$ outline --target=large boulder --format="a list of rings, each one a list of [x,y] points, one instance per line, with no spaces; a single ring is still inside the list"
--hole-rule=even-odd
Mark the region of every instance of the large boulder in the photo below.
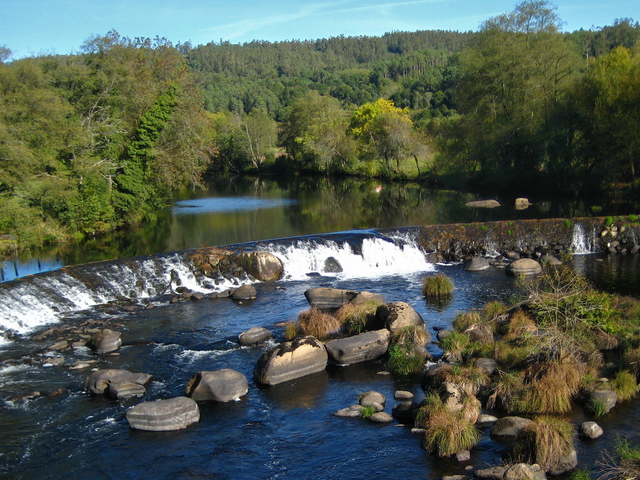
[[[238,301],[254,299],[257,297],[257,290],[251,285],[245,284],[234,290],[231,295],[232,299]]]
[[[110,353],[118,350],[122,343],[121,337],[122,333],[107,328],[95,333],[91,338],[88,345],[96,354],[103,354]]]
[[[242,333],[238,336],[238,341],[240,345],[247,346],[251,346],[258,345],[274,337],[273,336],[272,332],[265,328],[259,326],[255,326],[246,331]]]
[[[371,331],[350,337],[331,340],[325,344],[329,356],[335,363],[344,365],[358,363],[378,358],[386,353],[388,349],[390,340],[390,332],[386,328],[381,330]]]
[[[491,436],[498,437],[515,437],[525,428],[532,423],[532,420],[516,416],[507,416],[499,419],[494,423],[491,429]]]
[[[196,401],[208,401],[227,402],[236,400],[248,393],[248,383],[246,377],[241,373],[237,371],[229,369],[222,369],[215,371],[201,371],[196,373],[188,382],[185,388],[185,395]]]
[[[84,391],[93,394],[104,394],[107,387],[113,384],[137,384],[143,386],[152,380],[152,376],[144,373],[134,373],[126,370],[112,369],[106,369],[93,372],[85,379],[84,386]]]
[[[170,399],[147,402],[136,405],[127,411],[126,416],[131,428],[150,431],[171,431],[183,429],[192,424],[198,422],[200,417],[198,405],[194,400],[186,397],[178,397]]]
[[[385,327],[394,333],[403,328],[417,326],[424,326],[424,321],[418,312],[407,303],[398,301],[384,304],[379,306],[376,311],[376,324]]]
[[[472,272],[481,271],[489,269],[491,265],[488,259],[484,257],[478,256],[474,256],[464,265],[464,270]]]
[[[358,295],[358,292],[349,290],[324,287],[318,287],[307,290],[304,294],[310,306],[325,310],[330,310],[337,309],[348,303]]]
[[[617,394],[614,390],[607,388],[598,388],[590,392],[589,397],[589,402],[593,405],[598,405],[603,411],[603,413],[608,413],[616,404],[618,400]]]
[[[327,367],[328,355],[324,345],[311,335],[297,338],[290,342],[286,342],[269,350],[262,355],[254,367],[254,378],[257,383],[263,385],[274,385],[322,371]]]
[[[254,252],[245,252],[238,255],[235,261],[245,269],[245,271],[258,280],[263,281],[275,281],[281,278],[284,270],[282,262],[279,258],[270,252],[258,251]]]
[[[386,303],[386,299],[382,294],[363,291],[365,292],[359,292],[355,297],[351,299],[349,303],[356,305],[361,305],[370,302],[376,302],[381,304]]]
[[[506,269],[507,273],[514,276],[529,276],[536,275],[542,272],[542,268],[539,262],[535,260],[528,258],[521,258],[523,259],[516,260],[508,265]]]

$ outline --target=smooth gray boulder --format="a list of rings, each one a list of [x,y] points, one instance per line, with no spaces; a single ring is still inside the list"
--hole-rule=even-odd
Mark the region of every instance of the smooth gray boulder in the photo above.
[[[129,383],[138,384],[144,386],[153,379],[151,375],[143,373],[133,373],[127,370],[113,369],[105,369],[93,372],[86,378],[83,387],[86,392],[93,394],[103,394],[110,384],[125,384]]]
[[[361,416],[361,412],[364,407],[358,404],[356,405],[352,405],[348,407],[338,410],[335,414],[335,416],[346,418],[352,418]]]
[[[254,367],[254,380],[261,385],[274,385],[322,371],[327,367],[328,355],[324,345],[311,335],[297,338],[290,342],[283,343],[269,350],[262,355]]]
[[[248,393],[248,383],[246,377],[241,373],[237,371],[229,369],[222,369],[215,371],[201,371],[196,373],[188,382],[185,388],[185,395],[190,398],[196,401],[208,401],[227,402],[237,400]]]
[[[272,332],[265,328],[259,326],[255,326],[244,332],[238,335],[238,341],[240,345],[247,346],[253,346],[261,344],[270,339],[273,338]]]
[[[479,256],[474,256],[465,264],[464,269],[466,271],[474,272],[487,270],[491,266],[489,261],[487,258]]]
[[[599,437],[603,434],[603,430],[597,423],[592,421],[588,421],[581,424],[579,431],[580,435],[585,438],[594,439]]]
[[[336,363],[342,365],[354,364],[379,358],[387,352],[389,346],[391,334],[388,329],[381,329],[362,333],[351,337],[336,339],[328,341],[325,346],[330,358]]]
[[[390,423],[394,421],[393,416],[388,413],[380,411],[375,413],[368,418],[371,421],[375,423]]]
[[[515,437],[526,427],[532,423],[532,420],[516,416],[507,416],[499,419],[494,423],[491,429],[491,436],[500,437]]]
[[[109,383],[104,393],[110,398],[115,400],[124,399],[132,397],[138,397],[143,396],[146,392],[146,388],[142,385],[138,383],[130,382],[124,382],[120,383]]]
[[[506,273],[515,276],[531,276],[539,274],[542,272],[542,268],[539,262],[535,260],[528,258],[523,258],[514,261],[508,265],[506,269]]]
[[[382,294],[370,292],[363,291],[358,293],[355,297],[348,302],[354,305],[359,305],[364,304],[370,302],[376,302],[381,304],[386,303],[386,299]]]
[[[600,405],[604,409],[604,413],[608,413],[617,403],[618,398],[617,394],[614,390],[607,388],[599,388],[590,392],[589,397],[589,402]]]
[[[359,292],[349,290],[323,287],[314,288],[308,289],[304,294],[310,306],[318,308],[322,310],[330,310],[337,309],[348,303],[357,296]]]
[[[254,299],[257,297],[257,290],[251,285],[245,284],[233,291],[231,295],[231,299],[238,301]]]
[[[503,476],[503,480],[544,480],[547,478],[544,472],[539,465],[535,464],[531,465],[526,463],[520,463],[508,466]]]
[[[325,259],[323,271],[326,273],[339,273],[343,272],[343,269],[341,265],[338,260],[334,257],[331,256]]]
[[[465,206],[469,207],[478,208],[492,208],[499,207],[500,203],[496,200],[492,199],[487,199],[489,200],[483,200],[471,201],[466,203]]]
[[[363,406],[371,406],[375,407],[377,405],[381,405],[383,409],[386,402],[386,397],[382,394],[374,390],[363,393],[359,398],[359,404]]]
[[[418,312],[407,303],[398,301],[384,304],[379,306],[376,311],[376,319],[375,321],[377,325],[389,329],[393,333],[405,327],[424,326],[424,321]]]
[[[91,338],[87,345],[97,354],[104,354],[113,352],[118,350],[122,344],[121,337],[122,333],[109,329],[105,329],[94,334]]]
[[[402,423],[413,424],[415,415],[415,411],[421,406],[417,402],[409,400],[396,404],[392,409],[392,415]]]
[[[131,428],[140,430],[153,431],[173,431],[183,429],[190,425],[199,421],[200,417],[198,405],[194,400],[186,397],[177,397],[171,399],[140,403],[127,411],[126,416]]]

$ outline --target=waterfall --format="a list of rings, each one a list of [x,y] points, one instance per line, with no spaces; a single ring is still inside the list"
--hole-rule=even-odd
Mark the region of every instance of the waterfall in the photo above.
[[[0,344],[3,330],[26,334],[44,325],[59,321],[62,316],[120,299],[153,299],[169,293],[179,285],[194,291],[209,293],[239,286],[240,279],[215,279],[200,275],[184,253],[174,253],[136,258],[92,263],[29,276],[9,282],[0,283]],[[370,278],[435,270],[414,240],[395,231],[384,236],[377,234],[356,232],[285,240],[248,246],[272,252],[282,260],[285,269],[284,281],[305,280],[311,272],[345,279],[354,278]],[[334,269],[327,268],[327,259],[332,259]]]
[[[299,239],[288,245],[280,244],[270,244],[266,249],[277,256],[283,261],[285,272],[285,280],[305,280],[311,272],[334,276],[342,279],[357,278],[371,278],[423,271],[433,271],[434,267],[426,261],[426,257],[416,243],[407,238],[373,237],[362,239],[361,243],[356,243],[319,238],[309,239]],[[329,258],[337,263],[343,271],[337,273],[326,265]]]
[[[571,249],[575,255],[583,255],[588,254],[595,253],[595,246],[596,242],[595,235],[595,229],[590,243],[584,232],[582,225],[577,222],[574,226],[571,247]]]

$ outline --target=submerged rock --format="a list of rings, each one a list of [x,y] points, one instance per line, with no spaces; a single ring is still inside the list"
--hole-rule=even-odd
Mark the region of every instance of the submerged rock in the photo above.
[[[258,345],[274,337],[273,336],[272,332],[265,328],[264,327],[256,326],[242,333],[238,336],[238,340],[240,345],[247,346],[251,346]]]
[[[151,381],[152,376],[144,373],[134,373],[126,370],[114,369],[106,369],[93,372],[85,379],[83,390],[92,394],[104,394],[106,389],[112,385],[137,384],[143,386]]]
[[[127,411],[126,416],[131,428],[150,431],[171,431],[183,429],[190,425],[199,421],[200,417],[198,405],[194,400],[186,397],[177,397],[166,400],[160,400],[138,404]]]

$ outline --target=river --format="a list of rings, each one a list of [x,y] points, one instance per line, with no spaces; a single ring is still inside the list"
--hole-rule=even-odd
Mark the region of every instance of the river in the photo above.
[[[269,388],[260,388],[252,382],[252,368],[267,347],[238,347],[237,335],[253,326],[262,326],[274,332],[275,341],[282,340],[283,329],[275,324],[293,319],[308,306],[303,292],[312,287],[323,286],[378,292],[389,301],[406,301],[420,313],[433,337],[439,328],[448,328],[458,312],[480,307],[490,300],[511,302],[523,296],[522,285],[497,268],[471,274],[458,265],[428,265],[413,242],[411,227],[380,234],[374,228],[543,216],[578,216],[587,213],[579,207],[539,202],[526,212],[513,209],[472,210],[463,207],[472,195],[428,190],[409,185],[399,187],[370,183],[318,184],[292,187],[269,182],[248,183],[254,194],[236,185],[217,186],[213,193],[188,194],[157,220],[160,230],[153,235],[132,237],[115,247],[88,249],[91,259],[138,256],[134,259],[86,264],[80,254],[60,258],[60,264],[78,263],[82,265],[1,284],[3,312],[0,317],[22,335],[0,346],[0,478],[89,478],[103,479],[168,478],[275,479],[433,478],[465,472],[465,466],[484,467],[498,462],[505,445],[490,438],[486,429],[469,463],[434,457],[421,448],[421,439],[401,424],[376,425],[359,418],[346,419],[333,416],[336,411],[357,402],[358,394],[375,389],[387,396],[386,412],[391,410],[395,389],[409,390],[422,400],[419,378],[387,375],[385,359],[346,367],[330,366],[326,371]],[[165,291],[172,271],[187,285],[207,291],[228,286],[199,283],[186,268],[181,250],[204,245],[220,245],[303,235],[296,239],[260,242],[260,248],[268,248],[285,260],[285,278],[279,282],[254,284],[259,293],[255,301],[235,302],[227,298],[170,303]],[[135,403],[183,395],[186,382],[196,371],[224,369],[237,369],[249,379],[249,394],[232,404],[201,404],[201,422],[182,431],[161,433],[130,430],[124,412]],[[144,397],[115,402],[83,393],[82,384],[92,368],[121,368],[154,375]],[[96,356],[83,346],[59,350],[49,348],[60,335],[38,340],[28,334],[46,327],[69,329],[106,325],[123,332],[124,344],[116,355]],[[637,400],[617,407],[599,422],[606,434],[595,442],[576,441],[581,466],[592,467],[601,449],[611,448],[618,433],[625,434],[634,443],[640,439],[640,411]],[[577,270],[610,290],[637,284],[637,256],[581,255],[574,258]],[[456,287],[451,302],[435,306],[425,301],[419,290],[424,277],[438,271],[451,276]],[[339,274],[309,275],[328,254],[340,259],[346,270]],[[437,357],[441,350],[432,342],[427,349]],[[572,415],[577,422],[585,418],[578,407]],[[125,296],[144,308],[130,309]],[[72,369],[79,362],[93,362],[83,369]]]

